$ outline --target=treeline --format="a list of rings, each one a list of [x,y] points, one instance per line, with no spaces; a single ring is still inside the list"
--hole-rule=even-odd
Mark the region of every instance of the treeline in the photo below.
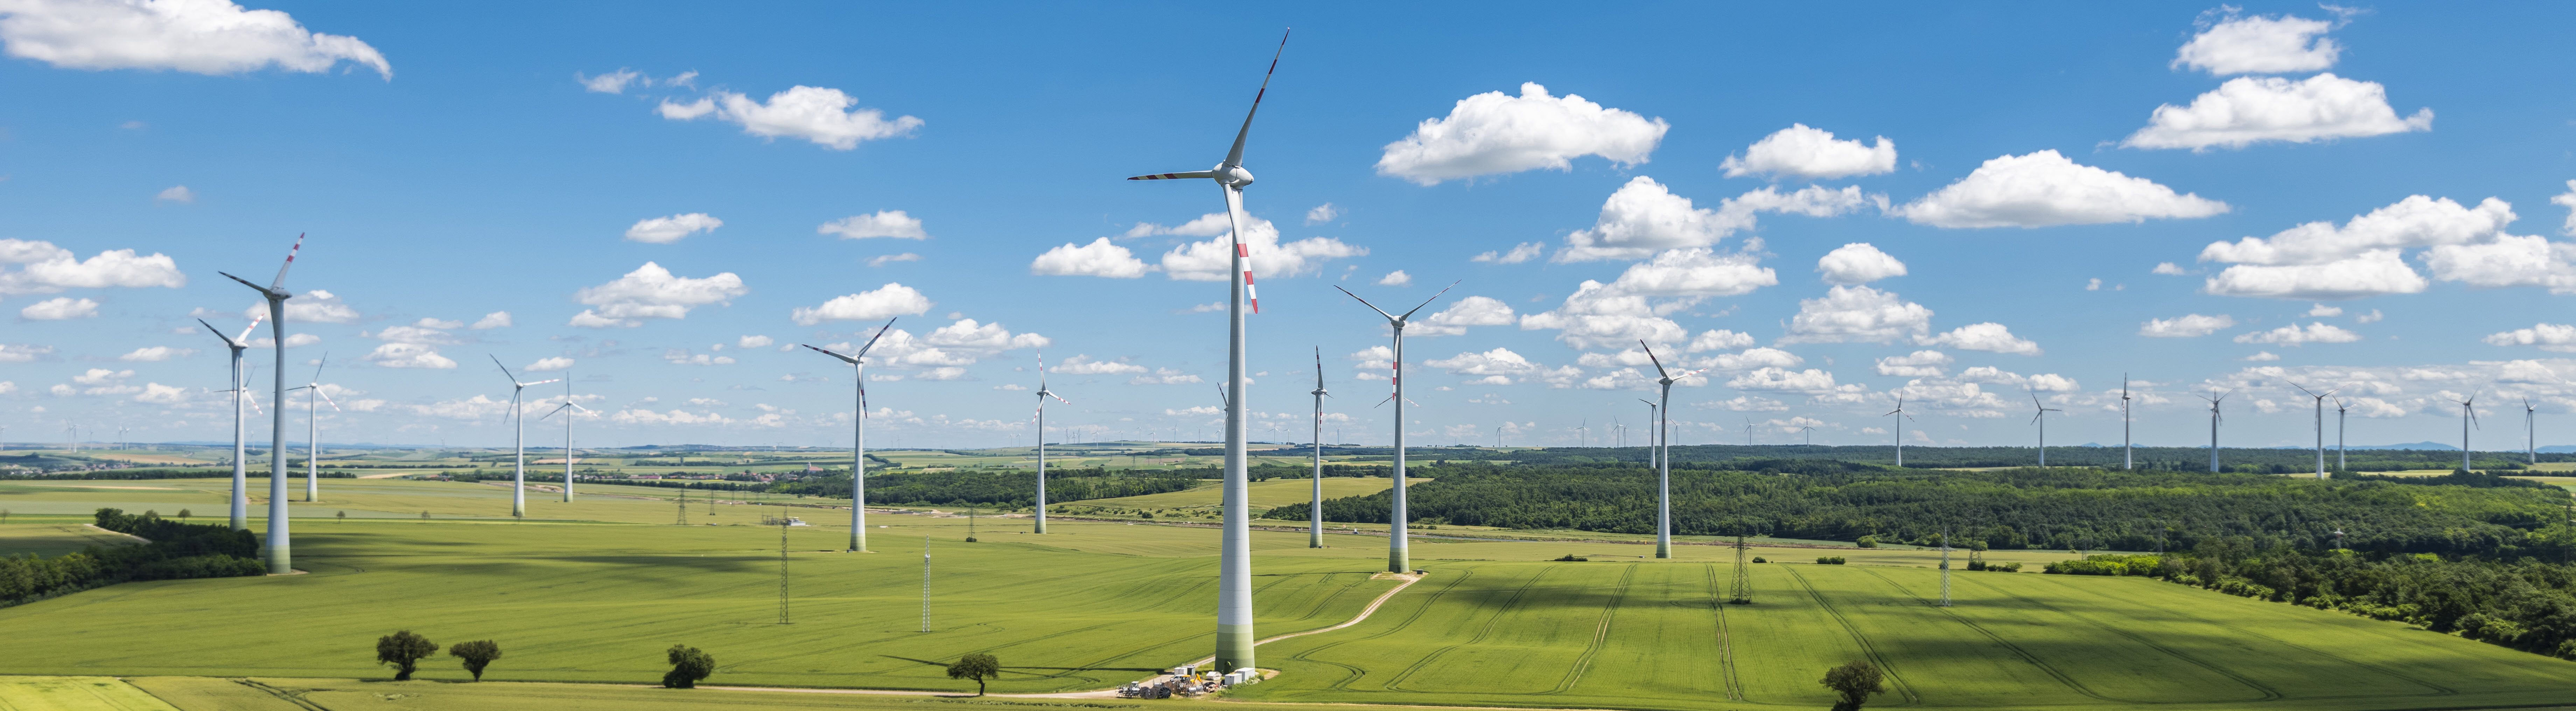
[[[2341,611],[2384,620],[2391,620],[2539,654],[2576,660],[2576,566],[2566,562],[2576,555],[2576,530],[2563,523],[2530,532],[2521,544],[2473,555],[2400,554],[2264,547],[2244,536],[2206,539],[2188,553],[2159,556],[2097,556],[2051,564],[2048,573],[2142,575],[2246,597]]]
[[[18,477],[31,480],[142,480],[177,479],[229,478],[229,468],[220,471],[156,469],[123,469],[40,474]],[[344,472],[323,471],[319,478],[349,479],[357,476]],[[245,473],[248,479],[265,480],[269,478],[266,470],[253,470]],[[289,472],[289,478],[299,478],[305,475],[301,470],[293,470]]]
[[[981,505],[1010,508],[1034,505],[1036,480],[1035,471],[981,470],[949,470],[918,473],[881,473],[870,476],[866,490],[868,505]],[[1049,469],[1048,474],[1049,503],[1060,503],[1183,491],[1203,482],[1186,470],[1148,471],[1112,477],[1105,469]],[[850,491],[849,478],[845,475],[778,483],[765,489],[770,492],[847,499]]]
[[[106,530],[135,535],[151,541],[142,545],[105,548],[91,546],[83,551],[50,558],[33,556],[0,557],[0,604],[17,604],[116,583],[131,581],[265,575],[265,565],[257,559],[257,539],[252,533],[218,525],[187,524],[160,518],[157,514],[129,515],[111,507],[97,510],[95,524]]]
[[[1718,445],[1677,445],[1672,448],[1675,463],[1718,462],[1740,459],[1828,459],[1894,466],[1895,446]],[[1643,447],[1555,448],[1467,453],[1456,450],[1413,449],[1408,458],[1414,461],[1442,458],[1495,460],[1531,464],[1575,465],[1621,463],[1644,466],[1648,450]],[[1905,468],[2019,467],[2036,464],[2036,449],[2023,447],[1908,447],[1903,448]],[[2458,450],[2347,450],[2345,471],[2388,471],[2457,468],[2461,462]],[[2315,449],[2220,448],[2221,467],[2236,473],[2309,473],[2316,469]],[[2131,456],[2139,470],[2208,471],[2209,449],[2190,447],[2135,447]],[[2117,469],[2124,465],[2121,447],[2049,447],[2048,458],[2052,466],[2087,466]],[[2474,469],[2525,470],[2523,452],[2473,452]],[[2537,454],[2540,462],[2576,461],[2576,454]],[[2327,452],[2328,469],[2334,469],[2335,453]]]
[[[2142,472],[2073,468],[1919,472],[1824,460],[1752,460],[1717,464],[1679,462],[1672,479],[1674,533],[1688,535],[1730,535],[1743,531],[1792,538],[1938,544],[1946,533],[1955,545],[2000,548],[2167,550],[2218,537],[2243,536],[2270,546],[2323,547],[2339,528],[2350,548],[2387,552],[2479,553],[2525,544],[2528,531],[2567,518],[2569,495],[2556,488],[2435,486],[2395,482],[2187,472]],[[1414,523],[1651,534],[1655,523],[1655,477],[1643,468],[1619,466],[1500,466],[1455,464],[1421,469],[1436,481],[1410,487],[1408,509]],[[1324,501],[1323,518],[1336,523],[1384,522],[1392,509],[1389,492]],[[1309,507],[1302,503],[1269,510],[1266,519],[1305,520]]]

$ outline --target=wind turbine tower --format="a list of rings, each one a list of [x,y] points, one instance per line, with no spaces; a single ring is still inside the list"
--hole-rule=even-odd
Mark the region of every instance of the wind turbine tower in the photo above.
[[[2472,453],[2470,449],[2470,431],[2472,427],[2478,425],[2474,409],[2474,400],[2480,391],[2474,391],[2466,400],[2452,400],[2463,407],[2463,436],[2461,449],[2463,453],[2462,470],[2469,470],[2472,463]]]
[[[254,331],[266,314],[255,314],[249,326],[237,337],[228,337],[201,319],[200,323],[224,341],[231,353],[230,391],[234,396],[233,418],[234,440],[232,458],[232,485],[230,505],[230,527],[235,530],[247,530],[246,515],[247,504],[246,489],[246,444],[245,417],[247,380],[243,360],[248,334]]]
[[[1903,405],[1903,398],[1899,397],[1895,409],[1881,416],[1899,416],[1900,418],[1893,430],[1896,452],[1896,466],[1901,469],[1903,465],[1902,455],[1903,445],[1903,422],[1912,421],[1911,416],[1904,414]]]
[[[1337,288],[1387,319],[1392,333],[1391,383],[1394,391],[1388,400],[1394,403],[1393,487],[1391,491],[1390,546],[1387,571],[1401,574],[1412,572],[1409,560],[1409,512],[1407,500],[1405,433],[1405,406],[1411,402],[1404,397],[1402,381],[1403,334],[1411,316],[1443,295],[1459,282],[1455,282],[1401,316],[1390,314],[1345,289]]]
[[[845,355],[810,345],[803,345],[808,349],[836,358],[852,366],[855,386],[853,421],[852,514],[849,552],[868,552],[866,543],[864,481],[865,462],[864,445],[866,406],[864,387],[864,357],[877,341],[889,330],[896,319],[891,319],[853,355]],[[924,631],[928,632],[928,542],[925,536],[925,596]]]
[[[1241,397],[1246,374],[1245,307],[1248,301],[1257,314],[1244,230],[1248,219],[1242,209],[1242,192],[1255,178],[1241,163],[1251,123],[1287,40],[1285,33],[1243,124],[1224,161],[1205,171],[1134,176],[1129,180],[1212,179],[1221,189],[1227,204],[1232,248],[1232,269],[1245,277],[1240,280],[1229,279],[1229,359],[1227,381],[1226,428],[1223,495],[1224,523],[1221,546],[1217,648],[1213,664],[1228,671],[1253,667],[1255,659],[1250,571],[1245,397]],[[1402,516],[1401,445],[1398,441],[1397,516]],[[1393,538],[1400,552],[1403,530],[1399,519]],[[1403,422],[1398,418],[1397,433],[1401,435]]]
[[[2123,415],[2124,453],[2124,470],[2134,470],[2133,448],[2131,434],[2131,397],[2129,393],[2128,377],[2124,374],[2121,402]]]
[[[1311,477],[1312,491],[1310,501],[1310,548],[1324,548],[1321,533],[1321,480],[1323,476],[1323,462],[1321,452],[1321,426],[1323,422],[1321,407],[1323,399],[1329,395],[1325,386],[1320,361],[1320,347],[1315,350],[1316,376],[1316,388],[1309,393],[1314,397],[1313,471]]]
[[[521,382],[497,360],[497,356],[490,356],[495,363],[514,384],[511,409],[514,426],[514,467],[512,513],[513,517],[525,517],[525,482],[524,405],[522,397],[524,388],[533,385],[555,382],[562,379],[554,379],[532,382]]]
[[[292,295],[284,289],[283,282],[300,248],[304,236],[300,234],[280,270],[269,287],[262,287],[227,273],[219,273],[259,292],[265,298],[273,336],[273,351],[276,361],[273,383],[272,403],[279,406],[279,411],[272,414],[272,432],[270,498],[268,526],[262,552],[271,575],[280,575],[293,573],[289,529],[289,507],[285,469],[284,422],[285,417],[283,405],[286,335],[283,331],[284,304]]]
[[[2340,389],[2329,390],[2322,394],[2312,391],[2297,383],[2292,382],[2293,387],[2315,399],[2316,455],[2316,478],[2321,479],[2327,478],[2323,455],[2322,442],[2322,401]]]
[[[2046,468],[2045,455],[2045,426],[2044,417],[2046,412],[2057,411],[2062,412],[2062,410],[2053,408],[2046,408],[2036,396],[2035,392],[2031,392],[2030,396],[2037,411],[2032,422],[2038,426],[2038,436],[2039,440],[2038,457],[2039,467]]]
[[[2526,413],[2527,463],[2536,465],[2536,409],[2525,396],[2524,401]]]
[[[332,404],[336,412],[343,411],[320,390],[318,378],[327,360],[327,352],[318,364],[313,379],[307,385],[296,389],[309,390],[308,407],[308,470],[306,499],[308,503],[318,501],[318,405],[324,402]]]
[[[1069,405],[1068,401],[1053,393],[1047,386],[1042,353],[1037,356],[1037,369],[1042,382],[1036,393],[1038,403],[1035,416],[1038,437],[1037,460],[1037,472],[1034,533],[1046,534],[1046,483],[1045,402],[1050,398]]]
[[[1649,409],[1648,428],[1646,442],[1649,458],[1649,469],[1655,468],[1660,460],[1661,452],[1658,446],[1658,433],[1655,425],[1660,421],[1658,415],[1658,405],[1654,401],[1640,398],[1639,401],[1647,405]]]
[[[2210,403],[2211,425],[2211,443],[2209,448],[2210,458],[2210,471],[2214,473],[2220,471],[2219,450],[2219,426],[2223,419],[2221,412],[2221,404],[2227,394],[2213,389],[2211,396],[2198,396]]]
[[[1689,371],[1676,376],[1666,371],[1651,351],[1651,347],[1641,340],[1640,344],[1658,370],[1661,402],[1650,403],[1661,418],[1656,421],[1656,436],[1660,442],[1657,463],[1658,483],[1656,557],[1663,560],[1671,557],[1670,467],[1669,456],[1669,403],[1670,389],[1676,381],[1696,375],[1700,370]]]
[[[564,454],[564,471],[562,487],[562,502],[569,503],[574,500],[573,466],[574,462],[574,454],[572,434],[572,423],[578,412],[593,412],[573,401],[571,382],[567,371],[566,383],[567,387],[566,401],[540,418],[541,421],[557,413],[566,414]]]
[[[2337,469],[2342,470],[2346,468],[2345,447],[2345,432],[2346,414],[2348,410],[2348,404],[2336,397],[2338,404],[2338,444]]]

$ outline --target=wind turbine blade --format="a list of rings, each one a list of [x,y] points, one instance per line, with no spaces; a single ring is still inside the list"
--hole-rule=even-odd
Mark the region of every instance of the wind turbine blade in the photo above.
[[[257,285],[239,277],[230,274],[226,272],[218,271],[218,274],[224,276],[244,285],[264,293],[270,293],[269,289]]]
[[[331,405],[335,411],[344,411],[336,402],[329,397],[326,392],[320,390],[319,386],[313,386],[316,394],[320,396],[325,403]]]
[[[1359,297],[1336,284],[1335,288],[1350,296],[1380,314],[1391,322],[1401,320],[1396,317],[1375,306],[1363,298]]]
[[[563,379],[558,378],[554,379],[551,379],[526,383],[521,384],[522,387],[557,382],[559,382]]]
[[[814,351],[828,355],[852,364],[857,364],[857,359],[828,350],[810,345],[800,344],[802,346]]]
[[[246,347],[249,334],[255,332],[257,326],[265,319],[266,313],[255,313],[249,324],[240,335],[230,340],[233,347]]]
[[[1288,32],[1283,32],[1282,42],[1274,53],[1274,58],[1265,72],[1265,77],[1253,103],[1223,165],[1230,167],[1241,165],[1244,148],[1250,127],[1257,113],[1260,101],[1265,97],[1267,84],[1275,73],[1277,61],[1284,53],[1284,48],[1288,38]]]
[[[882,336],[890,330],[896,319],[891,317],[888,322],[858,350],[857,357],[862,358]]]
[[[1658,371],[1659,377],[1666,379],[1671,379],[1669,375],[1661,365],[1659,360],[1653,354],[1650,347],[1643,340],[1639,340],[1640,344]]]
[[[1710,369],[1704,368],[1685,372],[1678,376],[1673,377],[1677,380],[1691,377],[1700,373],[1705,372]]]
[[[1421,308],[1425,307],[1431,303],[1463,281],[1463,279],[1454,282],[1429,298],[1413,309],[1408,311],[1402,318],[1409,320],[1410,316]]]
[[[313,379],[313,384],[318,387],[318,380],[323,369],[327,364],[328,352],[326,351],[322,358],[317,361],[316,370]]]
[[[1067,400],[1050,392],[1046,392],[1047,396],[1055,399],[1061,403],[1070,405],[1069,399]]]
[[[1129,177],[1127,180],[1159,180],[1213,178],[1218,177],[1214,171],[1190,171],[1183,172],[1156,174]]]
[[[301,243],[304,239],[305,235],[300,232],[296,240],[279,272],[268,290],[274,292],[283,293],[283,284],[300,250]]]
[[[595,413],[596,411],[590,409],[579,405],[576,403],[567,402],[566,404],[581,412],[591,412]]]
[[[234,339],[226,337],[221,331],[216,329],[202,319],[196,319],[203,325],[216,335],[227,342],[228,346],[237,343]]]
[[[513,384],[518,384],[513,373],[512,373],[499,361],[495,355],[487,354],[499,368],[504,372],[505,376],[512,380]],[[524,387],[523,383],[521,386]]]

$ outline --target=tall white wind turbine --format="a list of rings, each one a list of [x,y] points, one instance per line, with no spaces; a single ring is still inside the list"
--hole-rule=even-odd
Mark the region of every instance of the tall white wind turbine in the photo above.
[[[2056,411],[2060,412],[2064,410],[2053,408],[2046,408],[2036,396],[2035,392],[2030,392],[2030,396],[2037,411],[2032,422],[2038,426],[2038,462],[2040,467],[2046,467],[2045,456],[2045,424],[2044,417],[2047,412]]]
[[[300,234],[271,286],[263,287],[224,272],[219,273],[259,292],[265,298],[273,336],[273,347],[276,363],[272,386],[272,403],[280,407],[273,415],[272,432],[270,498],[268,527],[262,550],[270,575],[293,573],[289,527],[289,516],[284,447],[284,374],[286,335],[283,331],[284,302],[292,296],[282,285],[299,251],[304,236]]]
[[[2527,463],[2536,465],[2536,409],[2525,396],[2524,401],[2526,412]]]
[[[2319,479],[2327,478],[2323,455],[2322,440],[2322,401],[2338,391],[2340,387],[2321,394],[2310,390],[2297,383],[2292,382],[2293,387],[2315,399],[2316,457],[2316,468],[2315,477]]]
[[[2124,373],[2121,401],[2123,417],[2124,451],[2124,470],[2134,470],[2133,448],[2131,437],[2131,397],[2129,393],[2127,377]]]
[[[313,379],[307,385],[294,389],[310,391],[308,401],[308,462],[306,502],[318,502],[318,405],[328,401],[338,413],[343,411],[320,390],[318,378],[327,360],[327,352],[318,364]]]
[[[540,418],[540,422],[556,413],[566,414],[563,463],[564,467],[562,486],[562,502],[567,503],[574,501],[574,488],[573,477],[574,455],[572,432],[572,424],[578,413],[585,412],[593,412],[573,401],[572,385],[569,372],[564,380],[567,386],[566,401]]]
[[[1578,447],[1588,447],[1588,418],[1587,416],[1577,428],[1578,434]]]
[[[864,488],[865,454],[864,446],[866,407],[864,384],[864,358],[873,345],[889,331],[897,319],[891,319],[853,355],[845,355],[810,345],[804,347],[840,360],[852,366],[855,392],[852,481],[852,513],[849,552],[867,552]],[[925,603],[925,629],[927,629],[927,608]],[[927,571],[925,573],[925,596],[927,592]],[[925,572],[927,567],[928,555],[925,551]]]
[[[1455,282],[1401,316],[1392,315],[1341,287],[1335,287],[1387,319],[1392,333],[1391,383],[1393,391],[1388,400],[1394,403],[1393,464],[1391,475],[1393,479],[1388,571],[1401,574],[1411,572],[1409,560],[1409,510],[1407,500],[1405,437],[1405,406],[1411,402],[1404,397],[1402,381],[1403,337],[1410,316],[1439,298],[1459,282]]]
[[[524,388],[533,385],[556,382],[562,379],[553,379],[531,382],[521,382],[497,360],[497,356],[490,356],[514,385],[510,414],[514,425],[514,464],[512,516],[523,517],[525,513],[525,483],[524,406],[522,397]]]
[[[1914,419],[1909,415],[1903,413],[1903,398],[1899,396],[1895,409],[1888,413],[1885,413],[1881,416],[1897,416],[1901,418],[1892,429],[1894,434],[1896,453],[1896,466],[1901,469],[1903,465],[1902,459],[1903,437],[1903,423]]]
[[[1656,558],[1671,558],[1670,468],[1669,455],[1669,403],[1670,389],[1677,380],[1691,377],[1702,371],[1695,370],[1676,375],[1669,373],[1651,351],[1651,347],[1641,340],[1640,344],[1659,372],[1660,402],[1651,403],[1660,418],[1655,423],[1659,454],[1657,461],[1658,484]]]
[[[2345,427],[2348,404],[2336,397],[2338,404],[2338,436],[2337,469],[2342,470],[2346,468],[2345,449]]]
[[[1661,455],[1658,445],[1660,434],[1657,430],[1657,425],[1660,421],[1658,406],[1655,401],[1639,398],[1638,400],[1649,407],[1648,430],[1646,445],[1649,457],[1648,465],[1651,470],[1656,467]]]
[[[2223,419],[2221,412],[2221,405],[2227,394],[2213,389],[2211,396],[2194,395],[2210,402],[2211,425],[2210,464],[2210,471],[2214,473],[2220,471],[2219,451],[2219,426]]]
[[[2463,454],[2462,470],[2470,470],[2472,462],[2472,453],[2470,449],[2470,431],[2472,427],[2479,425],[2474,410],[2474,400],[2481,391],[2474,391],[2466,400],[2451,400],[2461,405],[2463,409],[2462,434],[2462,443],[2461,447]]]
[[[1310,501],[1310,548],[1324,548],[1321,533],[1321,480],[1324,476],[1321,449],[1321,426],[1323,422],[1322,403],[1324,398],[1330,396],[1324,384],[1322,367],[1320,363],[1320,348],[1315,349],[1316,387],[1309,393],[1314,397],[1312,489]]]
[[[1050,398],[1069,405],[1068,401],[1053,393],[1047,386],[1042,353],[1036,356],[1037,369],[1041,379],[1040,388],[1036,391],[1037,401],[1036,415],[1038,448],[1037,453],[1037,472],[1034,533],[1046,534],[1046,464],[1045,415],[1046,401]]]
[[[243,357],[248,335],[256,329],[265,314],[257,314],[239,336],[228,337],[201,319],[199,322],[225,342],[231,354],[230,391],[234,396],[233,418],[234,440],[232,459],[232,485],[230,505],[230,527],[235,530],[247,530],[246,455],[245,410],[247,399],[247,385]]]
[[[1246,369],[1245,305],[1257,312],[1245,232],[1249,220],[1242,207],[1242,190],[1254,182],[1254,176],[1241,165],[1249,130],[1287,39],[1285,33],[1252,105],[1225,159],[1210,170],[1135,176],[1129,180],[1211,179],[1220,187],[1228,209],[1233,270],[1244,278],[1229,280],[1229,353],[1223,489],[1224,527],[1221,538],[1218,625],[1214,665],[1224,672],[1253,667],[1255,661],[1249,541],[1248,462],[1244,388]],[[1402,528],[1395,529],[1396,540],[1401,540]],[[1401,492],[1402,479],[1399,473],[1397,491]]]

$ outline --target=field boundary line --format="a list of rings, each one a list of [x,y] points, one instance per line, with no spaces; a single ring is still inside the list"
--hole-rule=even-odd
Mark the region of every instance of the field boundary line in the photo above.
[[[1941,607],[1911,590],[1887,578],[1877,570],[1863,570],[1883,583],[1923,605],[1937,610],[1954,621],[1971,629],[2011,651],[2028,663],[2038,668],[2080,694],[2103,701],[2117,703],[2155,703],[2128,701],[2112,698],[2096,692],[2075,679],[2069,674],[2047,663],[2034,654],[1994,632],[1958,614],[1950,608]]]
[[[1810,595],[1827,614],[1832,617],[1861,648],[1864,654],[1874,661],[1878,667],[1885,671],[1886,676],[1897,683],[1899,690],[1907,699],[1906,705],[1917,705],[1921,703],[1919,696],[1903,678],[1895,665],[1876,649],[1874,644],[1863,634],[1837,609],[1800,573],[1794,567],[1784,566],[1782,570],[1790,574]]]
[[[93,523],[81,524],[85,528],[112,538],[129,539],[133,542],[145,544],[153,543],[151,540],[136,535],[108,530],[99,527]]]
[[[1337,666],[1349,671],[1350,675],[1327,686],[1328,690],[1349,691],[1348,685],[1365,677],[1366,670],[1347,665],[1315,659],[1312,655],[1348,642],[1363,641],[1394,634],[1407,628],[1425,614],[1439,600],[1475,575],[1476,567],[1460,566],[1461,574],[1435,592],[1431,593],[1413,613],[1386,630],[1366,637],[1340,640],[1323,644],[1296,654],[1291,658],[1309,662]]]
[[[1713,602],[1717,599],[1718,587],[1715,563],[1704,563],[1704,576],[1709,588],[1709,596],[1717,618],[1719,649],[1719,661],[1724,671],[1720,678],[1726,687],[1729,700],[1738,701],[1747,700],[1739,678],[1732,652],[1732,643],[1725,603]]]
[[[1257,646],[1280,640],[1332,631],[1350,627],[1366,620],[1384,603],[1395,595],[1427,576],[1417,575],[1402,575],[1390,574],[1390,577],[1403,580],[1399,585],[1382,594],[1351,619],[1332,626],[1284,634],[1258,640],[1253,644]],[[1211,656],[1193,662],[1193,666],[1213,663],[1215,657]]]
[[[2073,618],[2160,652],[2227,677],[2263,693],[2263,697],[2252,701],[2271,701],[2287,697],[2270,686],[2238,674],[2232,671],[2154,642],[2126,630],[2102,623],[2087,616],[2076,614],[2038,600],[2002,589],[1986,579],[1970,576],[1975,583],[1996,593],[2017,599],[2027,604]],[[2231,700],[2217,703],[2233,703]]]

